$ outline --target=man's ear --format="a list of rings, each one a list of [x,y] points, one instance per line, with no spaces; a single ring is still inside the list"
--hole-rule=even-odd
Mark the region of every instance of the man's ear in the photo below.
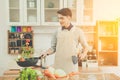
[[[69,16],[66,17],[70,20],[71,20],[71,17]]]

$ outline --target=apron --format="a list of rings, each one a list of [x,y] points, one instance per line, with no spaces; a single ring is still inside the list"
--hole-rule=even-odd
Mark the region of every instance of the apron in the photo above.
[[[77,64],[73,64],[72,60],[72,56],[75,55],[77,56],[76,47],[75,37],[74,32],[75,28],[74,30],[75,27],[72,27],[70,31],[66,30],[60,30],[62,29],[58,30],[57,39],[56,53],[55,56],[55,63],[54,67],[57,69],[62,69],[67,73],[69,73],[73,71],[78,71],[78,62]]]

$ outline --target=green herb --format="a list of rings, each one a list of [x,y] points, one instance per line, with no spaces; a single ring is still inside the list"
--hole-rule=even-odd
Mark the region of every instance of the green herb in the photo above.
[[[22,47],[22,52],[21,56],[25,58],[27,58],[31,57],[31,56],[33,53],[33,48],[29,46],[25,46],[27,47]]]
[[[18,78],[15,79],[18,80],[37,80],[37,76],[38,76],[36,71],[30,68],[24,68],[20,73]]]

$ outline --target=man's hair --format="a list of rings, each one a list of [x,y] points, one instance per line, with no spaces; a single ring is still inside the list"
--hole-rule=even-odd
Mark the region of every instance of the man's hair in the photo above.
[[[70,9],[68,8],[63,8],[59,10],[58,9],[57,13],[63,15],[64,16],[68,16],[72,17],[72,13]]]

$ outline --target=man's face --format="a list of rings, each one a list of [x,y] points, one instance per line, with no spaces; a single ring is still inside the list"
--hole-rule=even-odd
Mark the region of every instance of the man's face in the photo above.
[[[71,17],[69,16],[64,16],[60,14],[58,14],[58,19],[61,25],[61,26],[65,26],[69,24],[70,22]]]

